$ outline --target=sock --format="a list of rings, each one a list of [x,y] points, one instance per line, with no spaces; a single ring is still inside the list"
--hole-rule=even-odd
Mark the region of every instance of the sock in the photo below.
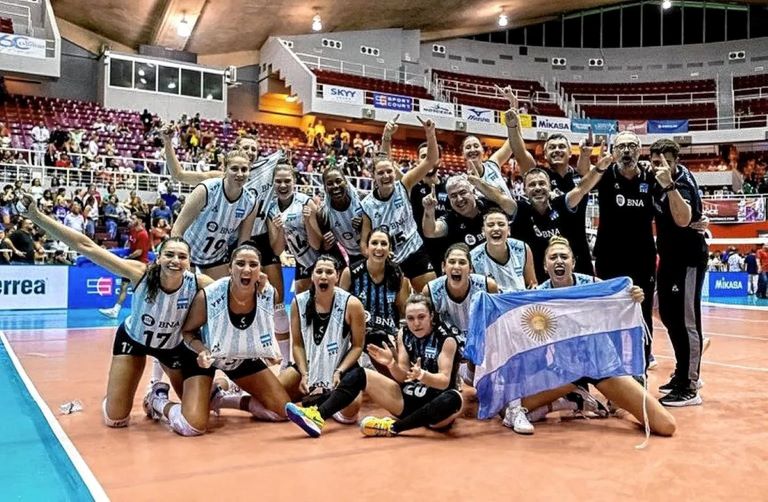
[[[150,382],[153,383],[162,381],[164,373],[162,366],[157,359],[153,359],[153,363]]]
[[[276,421],[282,421],[287,420],[278,414],[272,411],[265,408],[262,403],[252,396],[250,396],[247,409],[255,418],[262,420],[275,422]]]
[[[538,408],[530,412],[526,415],[529,421],[532,423],[545,419],[546,415],[551,411],[549,406],[545,405]]]
[[[462,400],[460,394],[455,390],[449,390],[443,392],[434,399],[411,414],[404,418],[396,422],[392,426],[392,431],[398,433],[417,428],[437,424],[445,420],[459,411],[462,406]]]
[[[348,371],[342,378],[338,386],[331,392],[329,396],[323,403],[318,406],[318,410],[322,418],[326,419],[350,405],[354,400],[365,388],[367,384],[367,378],[364,368],[357,367]]]
[[[291,343],[289,338],[284,340],[278,340],[278,344],[279,348],[282,358],[281,369],[289,366],[291,362]]]

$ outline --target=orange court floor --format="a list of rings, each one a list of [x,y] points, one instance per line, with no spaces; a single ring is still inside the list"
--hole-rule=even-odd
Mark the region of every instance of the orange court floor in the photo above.
[[[114,327],[54,329],[4,329],[5,334],[24,369],[112,501],[280,500],[343,501],[412,499],[450,501],[508,500],[523,497],[529,500],[563,500],[625,499],[657,501],[768,500],[768,319],[768,310],[747,310],[703,306],[705,334],[713,340],[702,365],[704,404],[672,410],[679,427],[674,438],[651,437],[646,449],[635,449],[645,438],[640,426],[631,419],[580,419],[551,417],[537,425],[534,436],[523,437],[501,426],[500,420],[460,419],[447,435],[422,429],[395,438],[364,438],[356,427],[329,421],[320,439],[310,439],[292,423],[258,423],[242,412],[225,410],[220,418],[212,417],[209,433],[197,438],[183,438],[144,416],[141,405],[149,369],[136,397],[130,427],[112,430],[102,424],[101,403],[104,395]],[[662,326],[656,321],[654,348],[659,367],[650,373],[649,387],[654,396],[659,385],[666,382],[673,366],[672,350]],[[59,415],[59,404],[77,399],[83,403],[83,412]],[[367,402],[364,414],[382,413]]]

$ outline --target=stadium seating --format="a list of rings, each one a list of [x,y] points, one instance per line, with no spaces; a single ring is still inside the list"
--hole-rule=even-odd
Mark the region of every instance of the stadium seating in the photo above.
[[[404,83],[400,83],[387,80],[365,77],[347,73],[340,73],[328,70],[314,69],[313,71],[317,78],[317,82],[323,84],[345,86],[370,91],[409,96],[417,98],[434,99],[432,95],[425,88],[421,86]]]

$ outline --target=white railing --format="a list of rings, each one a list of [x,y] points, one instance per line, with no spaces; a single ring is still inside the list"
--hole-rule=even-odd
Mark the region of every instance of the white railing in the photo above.
[[[316,84],[316,77],[297,55],[284,44],[282,40],[276,37],[270,37],[261,48],[261,59],[262,65],[271,65],[273,71],[279,72],[294,95],[297,95],[302,104],[304,113],[309,112],[312,101],[312,91]]]
[[[406,84],[416,85],[427,88],[428,82],[427,77],[402,70],[379,67],[303,53],[297,53],[296,56],[307,66],[312,69],[327,70],[339,73],[355,75]]]
[[[608,94],[576,93],[570,93],[571,99],[582,105],[596,104],[609,106],[614,105],[619,106],[623,105],[636,104],[642,105],[651,104],[673,104],[702,103],[715,102],[717,98],[716,91],[700,91],[698,92],[676,92],[653,94],[618,94],[614,93]]]
[[[456,94],[471,95],[490,98],[504,99],[502,95],[498,93],[495,86],[489,85],[472,83],[438,77],[438,82],[443,91],[450,94]],[[528,101],[532,98],[533,102],[544,103],[557,103],[557,92],[539,91],[531,93],[530,89],[513,89],[518,99]]]
[[[768,115],[752,115],[748,116],[738,116],[703,118],[689,119],[689,131],[720,130],[737,129],[763,127],[768,127]]]
[[[14,32],[18,34],[31,35],[32,33],[31,9],[29,7],[6,2],[0,2],[0,16],[11,18],[14,23]],[[24,33],[17,32],[17,25],[24,28]],[[16,18],[25,21],[21,23],[17,23]]]
[[[745,88],[733,90],[734,99],[737,101],[742,100],[760,98],[768,98],[768,86],[761,86],[759,87]]]

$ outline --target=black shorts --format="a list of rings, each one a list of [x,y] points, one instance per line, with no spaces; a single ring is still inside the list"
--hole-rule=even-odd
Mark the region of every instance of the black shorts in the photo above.
[[[395,337],[395,333],[391,333],[384,330],[379,327],[374,327],[366,326],[366,331],[364,345],[363,349],[366,354],[367,352],[367,346],[370,344],[374,345],[380,348],[385,346],[389,347],[393,346],[389,338],[391,336]]]
[[[251,236],[250,240],[255,245],[261,256],[261,263],[262,267],[272,265],[281,265],[280,257],[275,254],[271,246],[268,233]]]
[[[198,263],[194,262],[190,264],[193,268],[196,267],[202,270],[207,269],[213,268],[222,265],[229,264],[232,249],[228,249],[224,256],[219,259],[209,263]]]
[[[182,344],[183,349],[182,362],[181,368],[184,379],[197,376],[208,376],[213,378],[217,369],[214,365],[209,368],[201,368],[197,363],[197,353]],[[255,374],[263,370],[267,369],[267,365],[260,359],[248,359],[242,361],[237,367],[231,370],[222,370],[229,379],[235,380]]]
[[[128,334],[123,323],[121,323],[116,332],[112,351],[113,356],[121,355],[140,356],[151,356],[157,359],[163,365],[172,369],[181,369],[182,363],[185,348],[183,344],[171,349],[160,349],[148,347],[131,338]]]
[[[401,413],[396,417],[401,419],[411,414],[433,400],[442,393],[447,391],[432,388],[417,382],[401,383],[401,389],[404,405]]]
[[[295,275],[294,279],[297,280],[309,279],[312,274],[312,267],[305,267],[296,262],[295,269]]]
[[[417,250],[406,258],[400,265],[401,268],[405,277],[409,279],[413,279],[429,272],[435,272],[429,255],[423,246]]]

